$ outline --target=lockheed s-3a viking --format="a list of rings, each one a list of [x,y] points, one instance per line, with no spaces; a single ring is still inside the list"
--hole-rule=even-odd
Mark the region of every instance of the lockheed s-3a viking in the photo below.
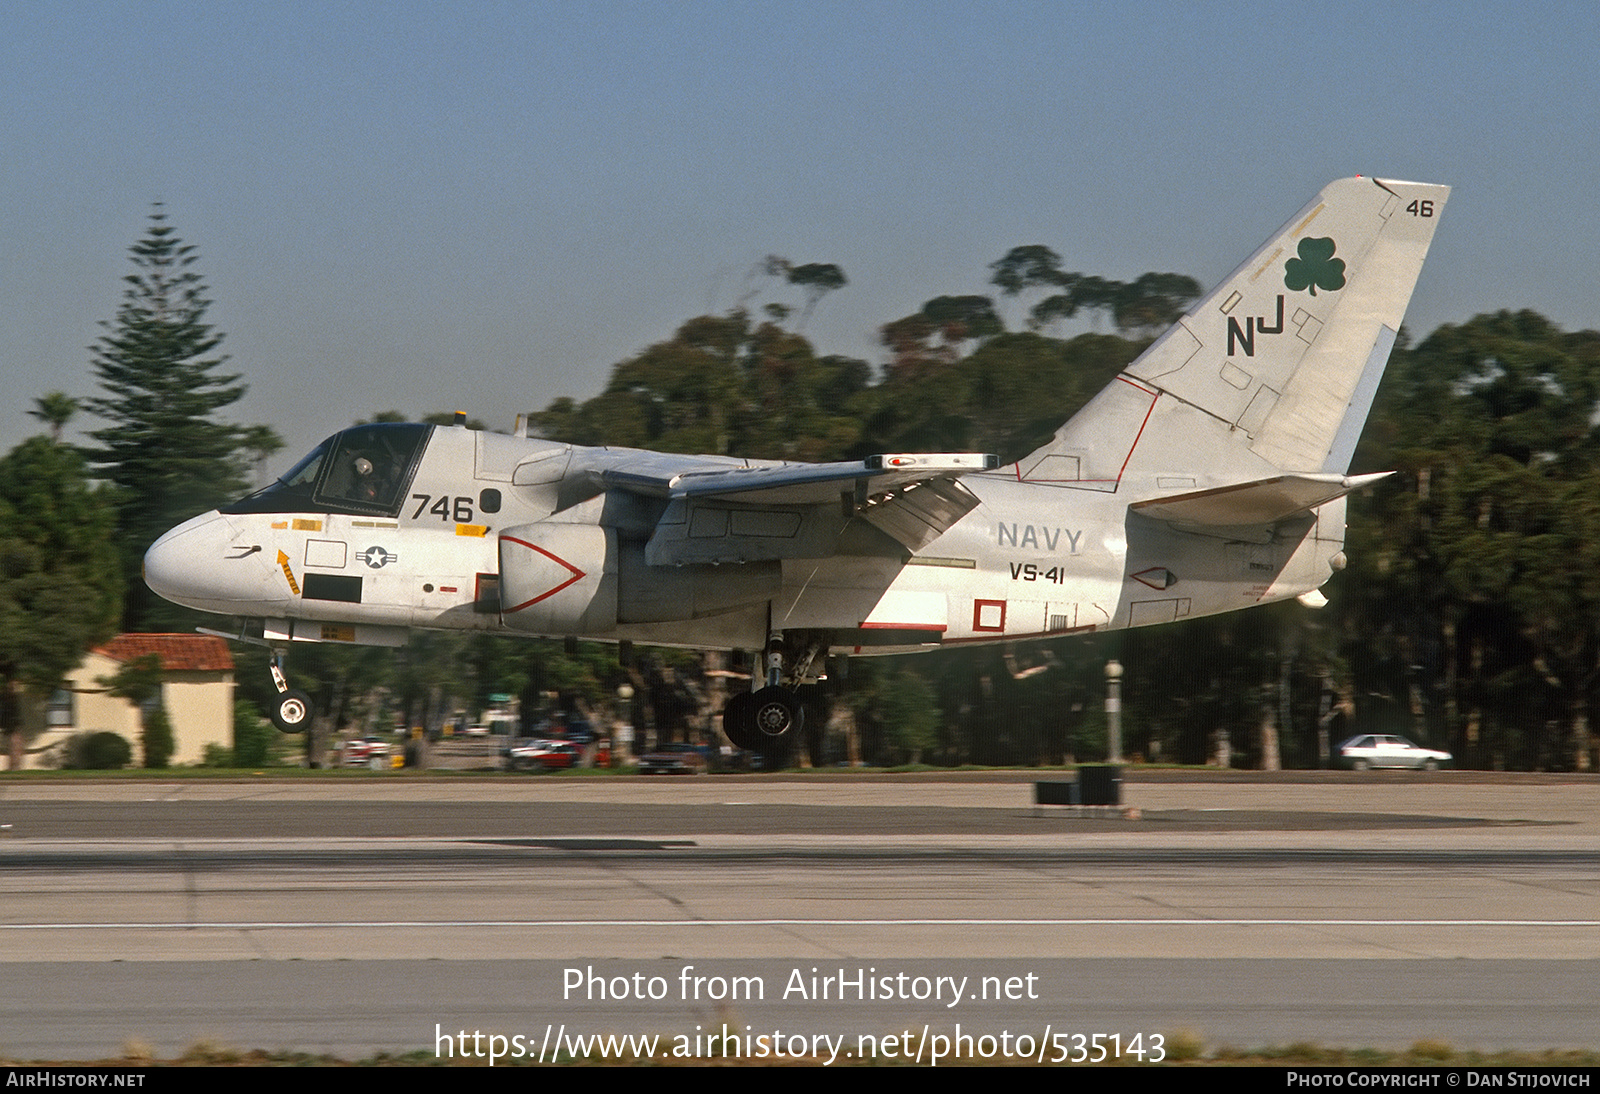
[[[1348,475],[1352,455],[1447,197],[1448,187],[1359,177],[1333,182],[1035,451],[1006,467],[987,454],[886,453],[855,462],[805,464],[655,453],[419,424],[362,424],[333,435],[270,487],[171,529],[147,551],[144,574],[153,591],[182,605],[240,618],[236,636],[276,648],[277,725],[295,730],[308,718],[308,700],[284,680],[281,655],[297,641],[401,645],[410,628],[470,630],[760,652],[764,670],[724,710],[728,738],[746,748],[793,731],[803,714],[792,688],[819,679],[829,654],[903,653],[951,643],[1004,642],[1164,623],[1292,598],[1320,605],[1319,587],[1344,565],[1345,495],[1383,475]]]

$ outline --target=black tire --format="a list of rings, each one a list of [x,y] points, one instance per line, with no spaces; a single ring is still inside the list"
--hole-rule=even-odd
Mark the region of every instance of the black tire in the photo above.
[[[1423,763],[1423,770],[1431,772],[1439,770],[1440,765],[1439,762],[1435,759],[1430,758]]]
[[[803,709],[792,692],[782,687],[770,686],[756,691],[752,697],[754,706],[753,722],[756,733],[762,738],[769,740],[783,737],[803,727]]]
[[[754,726],[754,696],[747,691],[734,695],[725,706],[723,728],[724,734],[735,747],[747,751],[757,750],[760,746],[760,737]]]
[[[1360,772],[1367,771],[1370,767],[1370,762],[1364,759],[1357,759],[1352,761],[1351,768],[1353,771]]]
[[[279,696],[270,713],[271,720],[278,729],[286,733],[298,733],[303,731],[310,722],[312,714],[311,700],[307,694],[298,690],[291,690]]]

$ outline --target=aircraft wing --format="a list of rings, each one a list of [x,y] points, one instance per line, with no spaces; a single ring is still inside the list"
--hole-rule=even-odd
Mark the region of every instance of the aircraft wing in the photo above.
[[[1258,480],[1131,503],[1129,508],[1142,515],[1179,524],[1207,527],[1228,527],[1270,525],[1344,496],[1351,491],[1388,477],[1392,471],[1351,477],[1328,473],[1286,474]]]
[[[969,453],[939,454],[890,454],[870,456],[866,460],[819,464],[785,463],[682,469],[681,458],[660,466],[634,465],[605,470],[599,476],[604,485],[672,498],[711,498],[755,504],[822,504],[835,502],[843,488],[869,497],[891,493],[916,483],[997,468],[999,459],[991,454]]]
[[[685,467],[681,462],[653,461],[611,468],[598,473],[602,485],[671,499],[645,551],[650,565],[744,562],[788,558],[826,557],[834,552],[845,522],[859,516],[915,552],[977,506],[977,499],[956,481],[963,475],[996,468],[997,456],[979,453],[881,454],[863,460],[823,464],[773,464]]]

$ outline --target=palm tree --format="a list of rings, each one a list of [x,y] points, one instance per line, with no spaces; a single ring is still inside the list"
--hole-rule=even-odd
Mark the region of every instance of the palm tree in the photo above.
[[[64,426],[74,416],[80,407],[80,400],[56,390],[34,400],[36,409],[28,411],[28,414],[45,423],[50,427],[50,435],[53,443],[59,443]]]

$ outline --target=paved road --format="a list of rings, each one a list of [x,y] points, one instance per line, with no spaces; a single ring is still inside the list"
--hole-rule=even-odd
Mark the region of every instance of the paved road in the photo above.
[[[1077,1052],[1076,1033],[1143,1037],[1190,1029],[1210,1044],[1320,1043],[1401,1046],[1432,1037],[1463,1047],[1596,1047],[1600,982],[1600,779],[1450,775],[1129,782],[1125,795],[1139,819],[1034,809],[1024,777],[416,780],[382,774],[335,781],[0,783],[0,1057],[98,1058],[134,1038],[172,1054],[199,1040],[342,1054],[462,1046],[461,1031],[546,1043],[555,1032],[660,1034],[692,1040],[724,1021],[771,1046],[914,1034],[922,1048],[962,1033],[1017,1048],[1025,1036],[1047,1058]]]

